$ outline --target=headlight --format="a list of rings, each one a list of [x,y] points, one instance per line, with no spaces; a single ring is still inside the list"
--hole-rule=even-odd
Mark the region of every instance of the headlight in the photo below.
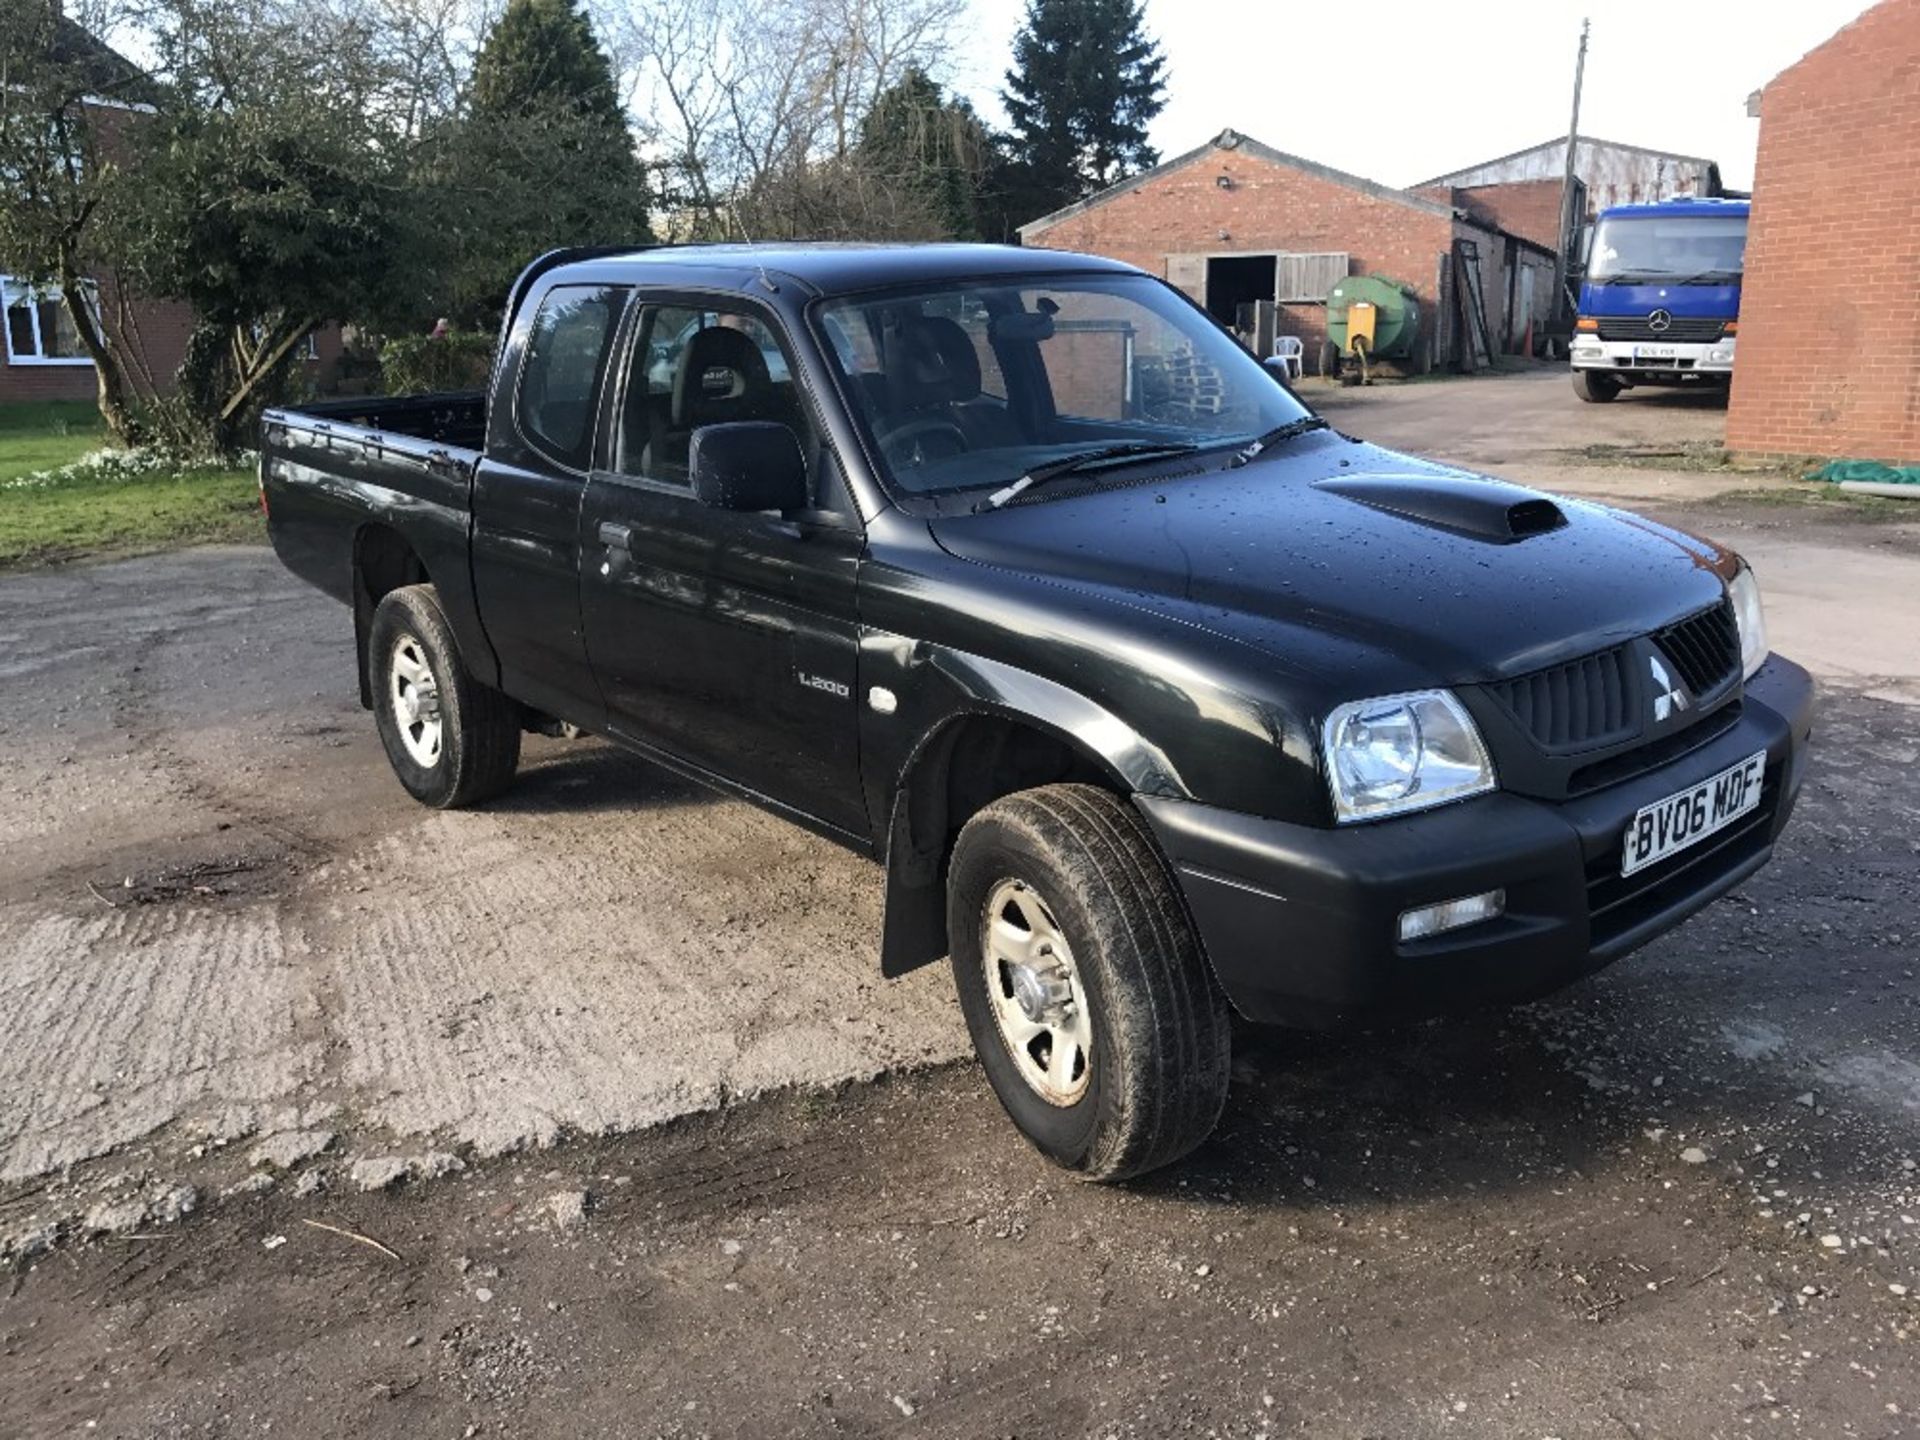
[[[1338,822],[1345,823],[1412,811],[1489,791],[1496,786],[1491,762],[1470,716],[1453,695],[1443,690],[1389,696],[1340,706],[1327,719],[1323,733],[1324,757]]]
[[[1750,679],[1770,654],[1759,588],[1751,570],[1743,562],[1728,586],[1742,648],[1743,678]]]

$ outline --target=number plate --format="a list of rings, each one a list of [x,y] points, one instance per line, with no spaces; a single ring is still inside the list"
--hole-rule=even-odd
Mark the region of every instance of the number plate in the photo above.
[[[1626,828],[1621,875],[1626,876],[1703,840],[1758,807],[1762,793],[1766,755],[1763,750],[1695,785],[1641,809]]]
[[[1671,345],[1663,346],[1637,346],[1634,350],[1634,358],[1638,360],[1659,359],[1669,359],[1676,358],[1678,353],[1677,346]]]

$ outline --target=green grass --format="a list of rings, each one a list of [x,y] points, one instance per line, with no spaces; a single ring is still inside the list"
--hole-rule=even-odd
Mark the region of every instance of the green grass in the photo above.
[[[5,488],[6,481],[69,464],[106,442],[97,414],[89,404],[36,404],[0,406],[0,569],[136,552],[213,541],[257,540],[263,533],[252,471],[201,467],[135,479],[81,478],[37,488]]]
[[[1840,490],[1837,486],[1821,482],[1800,482],[1789,485],[1765,488],[1734,490],[1717,495],[1705,503],[1712,506],[1793,508],[1837,518],[1870,521],[1909,522],[1920,521],[1920,500],[1908,500]]]
[[[0,482],[68,464],[105,443],[106,433],[96,407],[89,402],[66,401],[0,405]]]
[[[1752,473],[1779,472],[1778,467],[1761,467],[1736,465],[1721,442],[1710,440],[1686,440],[1667,445],[1629,445],[1598,443],[1560,452],[1571,463],[1620,468],[1634,468],[1703,473],[1742,470]]]

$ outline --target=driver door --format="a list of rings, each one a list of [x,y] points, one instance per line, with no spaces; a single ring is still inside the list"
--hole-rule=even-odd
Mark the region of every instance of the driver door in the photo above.
[[[590,476],[581,513],[582,611],[589,662],[605,698],[611,731],[837,830],[865,838],[868,824],[858,770],[855,587],[864,540],[771,316],[732,301],[643,300],[603,466]],[[686,465],[692,430],[736,420],[776,421],[793,427],[809,465],[820,515],[804,520],[715,509],[694,498]]]

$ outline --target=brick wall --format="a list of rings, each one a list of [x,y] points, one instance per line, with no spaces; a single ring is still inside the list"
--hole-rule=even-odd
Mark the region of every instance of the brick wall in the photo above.
[[[1452,217],[1362,190],[1306,169],[1272,161],[1245,148],[1210,147],[1188,163],[1043,228],[1026,230],[1024,240],[1029,245],[1105,255],[1165,276],[1168,255],[1282,252],[1348,252],[1354,273],[1389,276],[1413,286],[1422,305],[1423,334],[1431,337],[1439,257],[1450,248]],[[1325,333],[1325,306],[1315,304],[1280,305],[1279,331],[1301,337],[1311,364]],[[1230,190],[1218,185],[1221,175],[1233,181]]]
[[[1563,183],[1559,180],[1532,180],[1463,188],[1455,191],[1459,203],[1473,215],[1494,227],[1533,241],[1552,250],[1557,250]]]
[[[1920,464],[1920,186],[1913,167],[1920,152],[1920,0],[1886,0],[1767,85],[1764,96],[1727,441],[1730,448],[1747,454],[1831,456]]]

